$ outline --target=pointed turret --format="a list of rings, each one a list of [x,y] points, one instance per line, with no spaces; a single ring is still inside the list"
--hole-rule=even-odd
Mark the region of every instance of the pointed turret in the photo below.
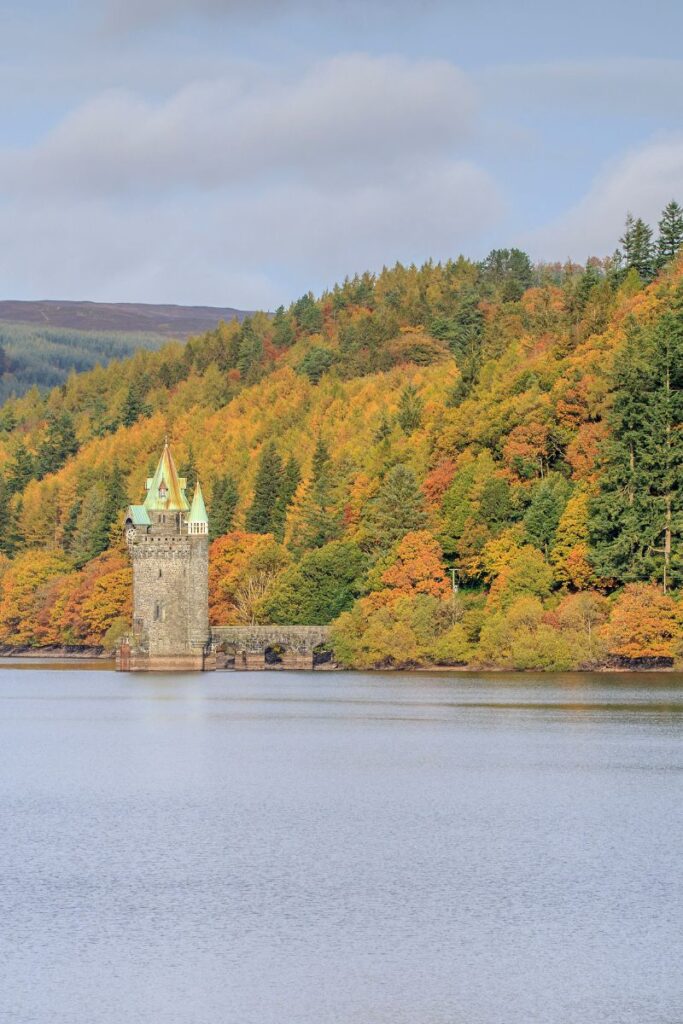
[[[208,534],[208,518],[201,488],[199,481],[197,481],[188,520],[188,533],[193,535],[200,534]]]
[[[154,476],[147,480],[147,495],[143,506],[149,511],[188,511],[189,505],[185,494],[186,480],[178,476],[174,461],[166,439],[163,451]]]

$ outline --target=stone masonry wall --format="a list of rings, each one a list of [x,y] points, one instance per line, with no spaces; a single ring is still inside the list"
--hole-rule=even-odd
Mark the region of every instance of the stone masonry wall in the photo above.
[[[147,638],[149,656],[165,656],[189,652],[188,619],[188,568],[190,560],[190,547],[187,537],[144,536],[137,537],[131,546],[134,583],[134,632]]]

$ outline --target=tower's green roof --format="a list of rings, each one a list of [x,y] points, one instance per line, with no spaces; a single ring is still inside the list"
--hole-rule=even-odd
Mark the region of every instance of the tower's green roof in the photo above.
[[[188,523],[208,523],[208,518],[201,488],[199,481],[197,481],[193,497]]]
[[[179,478],[167,441],[154,476],[147,481],[147,495],[144,505],[147,510],[160,511],[187,511],[189,506],[185,493],[185,479]]]
[[[139,525],[150,526],[151,522],[147,510],[144,505],[130,505],[128,511],[128,516],[134,525]]]

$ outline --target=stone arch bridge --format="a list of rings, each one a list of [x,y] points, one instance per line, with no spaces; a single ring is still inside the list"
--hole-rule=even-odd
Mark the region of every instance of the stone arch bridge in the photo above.
[[[284,626],[246,625],[242,626],[219,626],[211,628],[211,653],[215,658],[215,667],[254,670],[270,668],[277,669],[312,669],[318,664],[330,663],[331,657],[329,649],[330,628],[326,626]]]

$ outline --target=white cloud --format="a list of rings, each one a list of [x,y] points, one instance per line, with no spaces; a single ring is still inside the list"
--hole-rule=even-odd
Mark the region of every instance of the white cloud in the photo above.
[[[445,61],[410,61],[397,57],[373,57],[357,54],[337,57],[319,63],[299,77],[237,71],[230,77],[190,83],[162,102],[153,102],[128,92],[109,91],[82,105],[35,145],[22,150],[0,151],[0,185],[11,191],[41,190],[96,194],[113,194],[180,187],[211,188],[292,174],[307,180],[362,180],[414,152],[435,155],[460,149],[473,131],[474,93],[464,73]]]
[[[0,151],[0,273],[10,294],[22,294],[22,280],[43,296],[213,303],[249,307],[278,304],[311,287],[317,290],[354,271],[380,267],[386,262],[444,256],[471,249],[502,213],[503,201],[492,177],[462,155],[475,130],[475,97],[464,73],[446,62],[347,54],[318,64],[302,74],[285,76],[242,69],[218,81],[194,82],[158,104],[128,93],[109,92],[82,106],[36,144],[21,151]]]
[[[655,141],[627,154],[604,170],[586,195],[565,214],[550,224],[529,236],[527,243],[535,256],[542,259],[570,258],[582,261],[592,255],[605,255],[613,251],[622,232],[627,211],[641,217],[655,227],[664,206],[673,198],[683,202],[683,137],[678,136]]]

